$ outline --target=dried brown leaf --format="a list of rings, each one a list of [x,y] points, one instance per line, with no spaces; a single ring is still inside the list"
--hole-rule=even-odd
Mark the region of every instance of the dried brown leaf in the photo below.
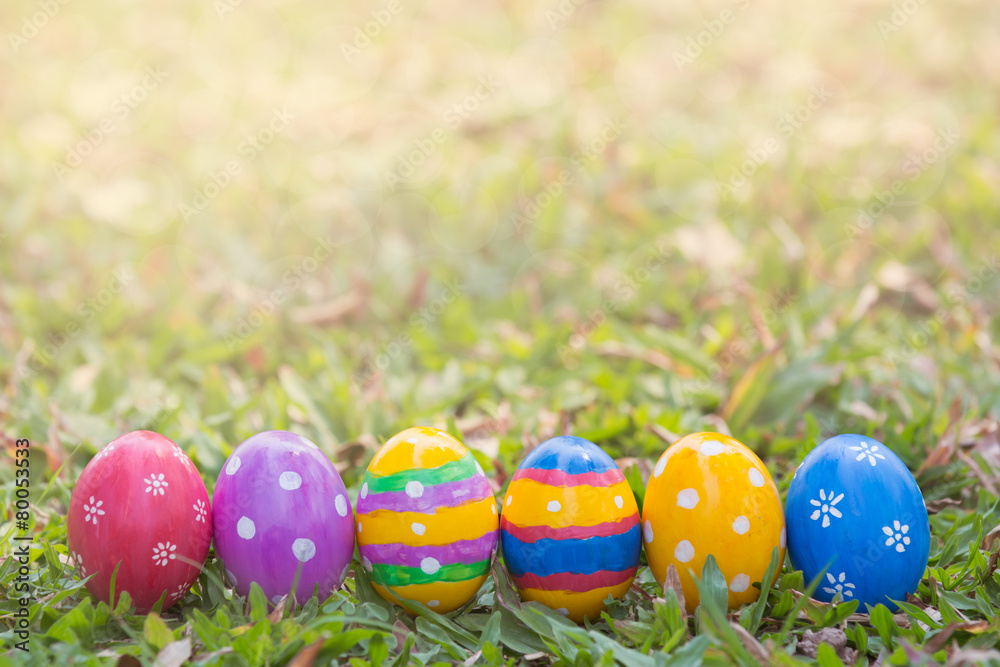
[[[316,657],[323,646],[325,639],[320,639],[315,642],[305,647],[288,663],[288,667],[312,667]]]
[[[180,640],[171,642],[162,648],[153,663],[153,667],[179,667],[191,657],[192,651],[192,647],[190,638],[185,638]]]
[[[273,610],[266,616],[272,625],[281,622],[288,599],[288,595],[286,593],[278,602]]]
[[[672,563],[667,570],[663,586],[664,593],[669,589],[673,590],[678,600],[681,613],[682,619],[686,620],[687,616],[686,611],[686,602],[678,574],[675,566]]]
[[[961,414],[961,398],[955,398],[948,410],[949,422],[936,447],[930,453],[917,471],[918,476],[927,469],[944,465],[951,461],[957,449],[958,442],[957,427]]]
[[[944,498],[926,503],[926,506],[929,514],[936,514],[949,507],[956,507],[961,506],[961,501],[956,499],[948,498]]]
[[[759,664],[767,664],[770,658],[769,653],[761,643],[747,630],[737,623],[730,621],[730,625],[740,639],[744,646]]]
[[[836,652],[839,658],[847,664],[853,664],[857,658],[857,651],[847,646],[847,638],[845,632],[839,628],[824,628],[816,632],[806,629],[796,648],[796,653],[816,659],[819,644],[826,643]]]

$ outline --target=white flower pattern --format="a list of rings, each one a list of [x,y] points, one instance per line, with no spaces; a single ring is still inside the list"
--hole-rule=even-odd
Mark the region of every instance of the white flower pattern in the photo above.
[[[826,576],[830,586],[824,586],[823,591],[831,595],[835,595],[840,594],[843,600],[844,599],[853,597],[854,584],[846,582],[846,573],[842,571],[836,579],[829,571]]]
[[[112,442],[97,452],[93,458],[96,460],[100,459],[114,451],[116,447]]]
[[[165,489],[169,486],[168,482],[164,481],[164,473],[156,474],[154,473],[149,475],[149,478],[144,478],[143,481],[147,486],[145,490],[147,493],[151,492],[154,497],[158,494],[162,496],[165,495]]]
[[[89,503],[84,503],[85,518],[85,522],[92,522],[96,528],[98,521],[98,517],[105,515],[105,511],[99,508],[103,505],[103,501],[95,501],[95,496],[90,496]]]
[[[175,458],[179,459],[184,466],[190,468],[192,464],[191,460],[181,448],[174,446],[172,453]]]
[[[206,522],[207,509],[206,508],[205,502],[201,500],[197,500],[193,507],[196,513],[196,522]]]
[[[878,453],[879,447],[877,444],[871,445],[866,441],[862,441],[860,446],[854,446],[847,448],[850,450],[859,452],[855,460],[857,461],[861,461],[867,458],[873,468],[877,463],[876,459],[886,460],[882,454]]]
[[[835,507],[844,497],[843,493],[835,496],[835,491],[824,491],[822,488],[819,492],[820,500],[811,499],[809,503],[818,508],[809,516],[813,520],[818,520],[822,515],[822,527],[825,528],[830,525],[830,515],[838,519],[842,517],[842,513]]]
[[[82,556],[80,556],[77,552],[73,551],[71,553],[71,557],[75,565],[79,568],[81,577],[86,577],[86,571]]]
[[[177,545],[173,545],[169,541],[165,543],[159,542],[155,548],[154,546],[152,559],[154,560],[154,565],[162,566],[166,566],[170,560],[174,560],[176,556],[173,552],[177,550]]]
[[[893,520],[893,527],[885,526],[881,530],[888,536],[885,542],[885,546],[891,546],[895,543],[895,550],[900,553],[905,552],[905,546],[910,545],[910,538],[907,534],[909,527],[897,520]]]

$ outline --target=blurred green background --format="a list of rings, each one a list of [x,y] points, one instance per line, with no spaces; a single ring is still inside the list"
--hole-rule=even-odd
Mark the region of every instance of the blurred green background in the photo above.
[[[331,8],[319,3],[218,0],[215,4],[66,3],[29,38],[4,50],[0,349],[5,389],[0,407],[5,430],[48,442],[57,461],[82,442],[81,460],[124,430],[155,424],[193,453],[210,479],[232,447],[261,428],[294,428],[314,438],[355,477],[376,444],[411,423],[455,423],[488,457],[515,464],[519,448],[562,429],[593,436],[618,455],[652,456],[663,444],[644,427],[656,422],[676,433],[723,426],[764,454],[783,455],[819,433],[871,430],[915,459],[944,427],[942,406],[958,396],[969,413],[996,418],[1000,410],[996,338],[998,224],[997,41],[989,39],[999,9],[987,3],[928,4],[911,13],[874,3],[691,2],[515,3],[392,2]],[[6,24],[15,36],[32,33],[10,7]]]
[[[697,429],[729,432],[763,457],[779,485],[808,449],[834,433],[859,431],[884,441],[919,474],[928,501],[949,498],[974,508],[979,492],[997,492],[1000,353],[998,349],[1000,140],[996,131],[1000,84],[1000,5],[988,2],[585,1],[393,0],[371,3],[218,1],[168,3],[55,1],[3,6],[0,78],[0,424],[5,450],[25,436],[48,458],[35,467],[38,489],[63,465],[44,506],[57,532],[75,477],[97,449],[124,432],[144,427],[164,433],[191,454],[210,488],[231,448],[261,429],[290,429],[308,436],[335,460],[353,494],[373,451],[392,434],[417,423],[446,427],[477,452],[500,492],[526,448],[563,431],[595,440],[641,478],[670,440]]]

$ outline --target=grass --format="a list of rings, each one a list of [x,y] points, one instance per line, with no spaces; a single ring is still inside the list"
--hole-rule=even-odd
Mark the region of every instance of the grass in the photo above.
[[[1000,17],[991,3],[920,4],[914,13],[869,3],[602,3],[454,2],[332,6],[313,1],[121,6],[98,1],[66,4],[30,39],[3,52],[0,136],[0,424],[5,461],[12,461],[15,437],[32,439],[31,653],[12,650],[14,465],[1,467],[3,663],[271,665],[492,664],[1000,664],[999,350],[997,52],[989,30]],[[823,438],[842,432],[866,433],[890,446],[914,472],[933,514],[930,563],[919,589],[899,613],[809,600],[809,583],[787,566],[760,602],[728,614],[716,604],[720,576],[709,565],[702,574],[703,608],[690,619],[643,567],[632,591],[600,620],[582,627],[533,604],[521,604],[499,567],[469,609],[444,617],[426,609],[414,618],[378,599],[359,567],[333,598],[275,610],[258,593],[239,599],[223,586],[215,557],[181,605],[145,617],[97,602],[86,593],[68,558],[64,518],[74,481],[96,450],[125,431],[149,427],[189,451],[210,489],[232,447],[261,429],[291,429],[310,437],[336,462],[352,495],[380,442],[416,423],[445,427],[476,451],[500,496],[525,449],[564,431],[596,441],[621,463],[640,502],[652,462],[675,436],[704,429],[730,432],[761,455],[784,495],[794,466]],[[30,11],[5,8],[3,25],[16,34]],[[354,31],[388,11],[369,43]]]

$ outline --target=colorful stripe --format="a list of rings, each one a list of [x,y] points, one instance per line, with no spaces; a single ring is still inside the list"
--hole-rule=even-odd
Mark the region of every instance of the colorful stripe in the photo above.
[[[413,546],[446,545],[459,540],[476,540],[485,534],[496,532],[498,523],[494,498],[468,502],[456,507],[443,508],[434,514],[380,510],[356,515],[359,547],[374,544],[404,543]]]
[[[431,486],[423,486],[422,494],[416,498],[409,496],[405,491],[391,491],[372,494],[370,485],[369,492],[365,498],[359,501],[359,506],[363,506],[364,513],[379,510],[403,511],[433,513],[440,508],[454,507],[470,501],[493,497],[492,491],[486,478],[474,473],[471,477],[453,482],[447,482]]]
[[[513,577],[515,585],[520,588],[531,588],[550,591],[557,590],[577,592],[585,592],[598,588],[615,586],[632,581],[639,567],[635,566],[625,570],[619,571],[601,570],[590,574],[558,573],[546,576],[541,576],[531,573]]]
[[[487,577],[488,570],[482,576],[458,582],[440,582],[391,587],[392,591],[405,600],[413,600],[418,601],[440,613],[444,613],[459,608],[470,600],[480,588]],[[389,594],[387,588],[372,580],[374,589],[388,601],[396,602],[396,598]],[[407,607],[404,601],[403,606]]]
[[[368,486],[368,493],[398,492],[405,491],[407,483],[415,481],[420,482],[424,487],[428,487],[448,482],[452,482],[466,479],[479,473],[475,467],[473,455],[469,453],[459,459],[434,468],[415,468],[403,470],[389,475],[380,475],[369,469],[365,477],[365,482]]]
[[[501,530],[505,531],[522,542],[528,543],[543,539],[563,540],[568,539],[585,539],[597,536],[601,537],[626,533],[639,523],[640,519],[639,512],[635,513],[619,521],[609,522],[588,526],[570,526],[559,528],[547,526],[518,526],[507,520],[506,514],[501,517]]]
[[[626,481],[606,487],[581,486],[565,487],[554,487],[528,479],[519,479],[510,484],[503,508],[503,514],[509,521],[518,526],[547,525],[558,528],[574,526],[593,526],[611,521],[619,521],[633,515],[637,510],[631,489]],[[622,506],[618,507],[615,499],[619,495],[622,499]]]
[[[625,533],[603,537],[599,536],[586,539],[569,539],[561,540],[543,539],[532,542],[522,542],[505,531],[500,532],[505,565],[514,577],[530,572],[540,577],[563,572],[589,574],[601,570],[621,571],[634,567],[638,562],[641,547],[640,526],[636,525]]]
[[[404,543],[371,544],[364,546],[363,555],[373,563],[411,567],[420,567],[425,558],[433,558],[440,563],[474,562],[490,558],[492,552],[497,548],[498,536],[496,531],[490,531],[478,539],[457,541],[447,544],[415,547]]]
[[[373,580],[385,586],[402,586],[416,584],[425,584],[437,582],[452,583],[471,579],[482,576],[490,568],[490,560],[486,560],[470,563],[459,563],[441,566],[433,572],[429,573],[418,567],[411,567],[383,564],[373,564],[371,575]]]
[[[579,623],[586,617],[597,620],[604,609],[604,601],[609,595],[614,598],[622,598],[631,586],[631,582],[625,582],[616,586],[603,587],[584,592],[562,591],[549,591],[531,588],[523,588],[518,590],[522,599],[526,601],[536,601],[555,609],[567,609],[569,619]]]
[[[528,479],[544,484],[557,487],[568,487],[585,485],[597,487],[605,487],[625,481],[623,473],[617,468],[600,472],[588,472],[573,474],[557,469],[549,470],[533,468],[519,469],[513,477],[512,481]]]
[[[604,451],[589,441],[573,436],[562,436],[548,441],[528,454],[520,465],[519,470],[532,469],[561,470],[572,475],[591,472],[602,472],[619,469],[613,459]]]

